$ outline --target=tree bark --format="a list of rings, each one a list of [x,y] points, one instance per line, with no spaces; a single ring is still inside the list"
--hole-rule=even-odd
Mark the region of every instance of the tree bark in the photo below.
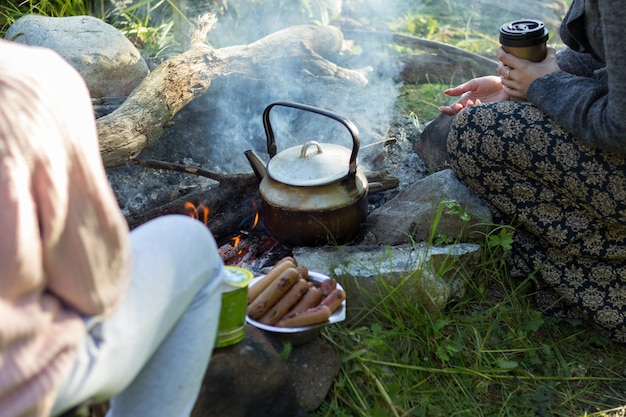
[[[274,33],[251,44],[215,49],[204,42],[207,33],[215,27],[216,19],[212,14],[199,18],[190,39],[189,48],[184,52],[164,62],[152,71],[123,103],[115,111],[97,119],[101,155],[105,166],[109,168],[121,165],[132,160],[145,148],[160,138],[177,112],[197,97],[207,92],[216,78],[235,74],[255,79],[262,79],[277,68],[291,68],[295,76],[303,74],[316,77],[326,77],[334,82],[350,83],[359,86],[367,84],[367,74],[372,68],[352,69],[340,67],[332,62],[340,50],[344,40],[342,31],[335,26],[294,26]],[[406,83],[438,82],[427,76],[435,73],[438,78],[445,77],[447,83],[453,74],[459,79],[468,79],[474,76],[493,72],[497,66],[495,62],[486,58],[448,45],[413,37],[395,34],[363,31],[348,32],[360,40],[374,39],[422,50],[427,53],[403,57],[404,68],[399,75]]]
[[[296,26],[274,33],[251,44],[215,49],[203,42],[208,31],[215,26],[214,16],[207,16],[198,21],[196,31],[192,34],[189,47],[185,52],[162,63],[147,76],[118,109],[96,120],[104,166],[108,168],[121,165],[133,159],[146,147],[161,137],[174,115],[195,98],[207,92],[213,80],[219,77],[236,74],[252,78],[261,78],[273,68],[286,65],[287,59],[296,72],[308,71],[312,75],[339,78],[346,82],[362,85],[367,83],[365,71],[342,68],[327,60],[339,53],[344,37],[338,28],[330,26]]]

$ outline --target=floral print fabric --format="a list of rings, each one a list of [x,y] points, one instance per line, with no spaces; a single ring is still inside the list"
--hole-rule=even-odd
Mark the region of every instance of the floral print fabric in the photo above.
[[[589,319],[614,340],[626,343],[626,157],[586,146],[566,132],[529,102],[507,101],[471,106],[456,116],[447,141],[450,164],[458,177],[491,207],[495,218],[516,228],[516,241],[509,259],[512,273],[527,276],[532,273],[538,289],[537,302],[544,312],[551,315]]]

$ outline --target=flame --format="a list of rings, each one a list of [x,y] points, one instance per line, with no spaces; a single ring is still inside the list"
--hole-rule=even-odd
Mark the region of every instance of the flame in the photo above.
[[[190,217],[199,220],[202,215],[202,220],[203,224],[208,225],[208,220],[210,211],[208,207],[201,203],[197,207],[191,202],[184,202],[184,209]]]
[[[238,247],[241,240],[241,235],[240,237],[239,235],[232,238],[233,243],[233,247],[237,248]]]
[[[209,209],[208,207],[201,204],[201,206],[199,207],[202,211],[203,215],[203,222],[206,226],[208,223]]]
[[[196,208],[194,204],[190,202],[185,202],[184,204],[184,208],[189,214],[192,218],[196,218]]]
[[[255,228],[258,223],[259,219],[259,214],[260,213],[256,212],[254,218],[252,226],[252,228]]]

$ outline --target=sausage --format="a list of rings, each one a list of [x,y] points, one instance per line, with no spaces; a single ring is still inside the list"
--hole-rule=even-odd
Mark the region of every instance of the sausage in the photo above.
[[[326,305],[333,313],[337,309],[346,298],[345,292],[341,288],[337,288],[321,301],[320,305]]]
[[[297,261],[291,256],[286,256],[282,258],[273,266],[275,267],[285,262],[290,262],[295,266],[297,266]]]
[[[306,281],[309,277],[308,270],[307,266],[299,265],[295,267],[300,273],[303,279],[304,278]]]
[[[318,288],[313,286],[309,289],[295,306],[289,311],[284,315],[290,315],[304,311],[308,309],[319,305],[322,300],[322,291]]]
[[[298,303],[309,290],[309,286],[306,280],[300,278],[297,283],[292,286],[287,293],[276,302],[259,320],[262,323],[270,325],[275,325],[292,307]]]
[[[292,267],[290,267],[285,271],[257,296],[252,303],[248,305],[247,314],[251,319],[258,320],[301,278],[297,270]]]
[[[332,313],[328,307],[324,305],[319,305],[319,306],[311,308],[299,313],[291,314],[287,315],[277,323],[277,327],[300,327],[323,323],[329,319]]]
[[[335,290],[337,286],[337,283],[334,279],[328,278],[321,282],[320,288],[322,292],[324,298],[328,297],[333,290]]]
[[[247,299],[249,305],[276,279],[284,273],[287,269],[291,268],[295,268],[295,264],[287,259],[287,260],[277,263],[264,277],[260,279],[252,286],[248,290],[248,294]]]

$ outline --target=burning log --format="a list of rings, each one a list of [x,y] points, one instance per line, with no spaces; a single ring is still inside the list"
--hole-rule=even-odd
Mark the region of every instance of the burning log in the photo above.
[[[138,226],[154,218],[167,214],[189,214],[186,208],[186,202],[192,202],[197,206],[203,205],[210,209],[207,224],[217,240],[232,235],[233,231],[239,230],[242,224],[255,213],[255,207],[259,206],[260,200],[257,196],[258,180],[254,174],[229,174],[224,176],[218,185],[189,194],[152,209],[126,215],[126,220],[131,228]],[[243,200],[242,196],[253,196]]]
[[[188,214],[185,204],[190,201],[199,206],[209,207],[211,212],[206,223],[218,240],[232,235],[233,231],[238,230],[244,221],[255,214],[255,207],[260,207],[260,199],[257,194],[259,181],[253,173],[243,173],[223,174],[201,168],[161,161],[151,160],[133,160],[132,162],[144,167],[158,169],[164,169],[193,174],[213,179],[220,183],[214,187],[196,192],[150,210],[125,216],[131,228],[139,225],[153,218],[166,214]],[[379,192],[395,188],[399,185],[399,178],[382,171],[366,172],[371,192]],[[241,196],[255,196],[243,201]]]
[[[161,137],[174,115],[195,98],[207,92],[213,80],[230,75],[237,75],[258,79],[274,69],[284,65],[286,60],[299,62],[294,71],[360,85],[367,84],[366,71],[341,68],[327,59],[340,52],[343,41],[343,34],[338,28],[330,26],[296,26],[277,32],[251,44],[215,49],[204,42],[207,33],[215,27],[216,19],[214,15],[205,15],[196,21],[196,27],[190,38],[190,46],[185,52],[164,62],[152,71],[118,109],[97,120],[101,154],[106,168],[122,165],[133,159],[146,147]]]

